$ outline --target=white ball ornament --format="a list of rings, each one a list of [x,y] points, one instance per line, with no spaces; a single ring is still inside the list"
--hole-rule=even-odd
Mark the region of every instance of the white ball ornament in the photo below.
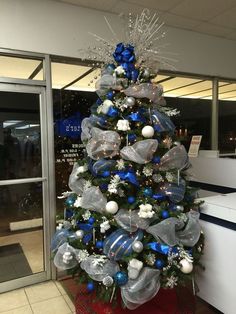
[[[181,267],[180,269],[183,273],[188,274],[192,272],[193,268],[193,264],[187,260],[186,259],[182,259],[179,263]]]
[[[148,138],[149,138],[153,137],[154,133],[154,128],[151,126],[145,126],[144,128],[143,126],[142,133],[143,137]]]
[[[110,201],[106,204],[106,208],[105,208],[107,213],[114,214],[118,211],[118,204],[114,201]]]

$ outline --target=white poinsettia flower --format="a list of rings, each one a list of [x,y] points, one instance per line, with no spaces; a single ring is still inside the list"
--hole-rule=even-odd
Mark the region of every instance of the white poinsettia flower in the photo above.
[[[88,165],[86,164],[82,165],[84,166],[79,166],[77,170],[77,174],[83,173],[87,171],[88,169]]]
[[[126,73],[125,72],[124,68],[120,65],[121,66],[119,66],[115,69],[115,73],[119,75]]]
[[[97,113],[101,114],[99,113],[107,114],[110,108],[111,107],[113,106],[113,102],[111,100],[107,99],[97,108]]]
[[[139,207],[140,209],[138,213],[139,217],[144,218],[152,218],[155,213],[152,209],[152,205],[150,204],[141,204]]]
[[[130,128],[129,121],[124,119],[125,120],[118,120],[117,125],[117,129],[121,131],[125,131],[130,130]]]

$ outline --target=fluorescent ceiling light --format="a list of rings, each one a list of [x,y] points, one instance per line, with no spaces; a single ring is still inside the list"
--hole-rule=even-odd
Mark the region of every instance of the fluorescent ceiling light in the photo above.
[[[22,120],[7,120],[3,122],[3,128],[4,128],[15,125],[22,122]]]
[[[39,124],[28,124],[26,125],[21,126],[14,128],[19,130],[20,129],[27,129],[35,127],[39,127]]]

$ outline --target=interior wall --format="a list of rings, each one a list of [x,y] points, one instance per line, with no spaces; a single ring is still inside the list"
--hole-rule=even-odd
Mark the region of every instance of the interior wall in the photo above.
[[[105,14],[109,19],[118,33],[121,28],[117,16],[99,11],[78,7],[68,4],[46,0],[0,0],[0,47],[7,48],[46,53],[65,56],[76,57],[80,57],[82,52],[78,51],[94,44],[94,38],[87,33],[93,32],[103,37],[109,37],[110,34],[103,18]],[[193,32],[170,27],[166,27],[167,35],[163,42],[169,43],[167,50],[175,54],[174,56],[178,61],[175,65],[177,71],[207,75],[213,75],[232,78],[236,78],[236,64],[235,60],[236,50],[236,42]]]

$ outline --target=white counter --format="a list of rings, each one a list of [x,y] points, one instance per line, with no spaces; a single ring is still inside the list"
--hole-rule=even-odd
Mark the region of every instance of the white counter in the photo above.
[[[201,261],[207,270],[199,272],[196,277],[196,282],[200,290],[197,295],[221,311],[225,314],[236,314],[236,231],[231,229],[236,227],[236,193],[230,193],[230,194],[207,197],[203,199],[205,202],[202,208],[202,218],[201,223],[205,236],[205,252]],[[211,222],[203,220],[208,220],[209,217]]]

